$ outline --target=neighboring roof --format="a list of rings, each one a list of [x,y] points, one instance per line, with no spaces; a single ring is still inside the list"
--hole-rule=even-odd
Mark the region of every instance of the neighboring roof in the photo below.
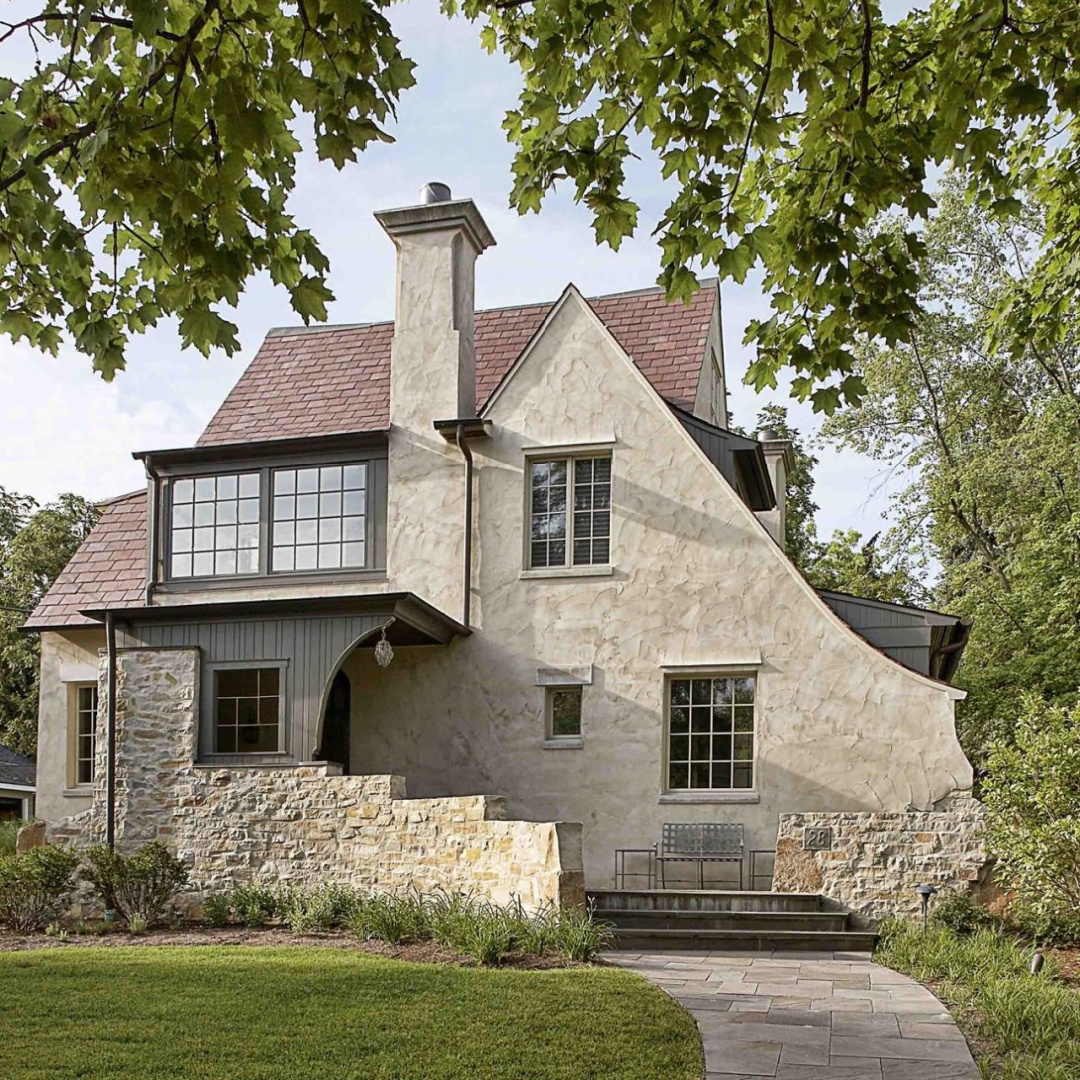
[[[18,787],[34,787],[36,778],[36,767],[34,763],[25,757],[0,745],[0,788],[9,786]]]
[[[83,542],[25,624],[23,629],[47,629],[53,627],[95,626],[100,624],[79,613],[90,607],[101,608],[122,607],[143,601],[147,557],[146,491],[138,491],[101,504],[101,517],[87,539]]]
[[[389,427],[390,357],[393,322],[349,326],[273,329],[197,442],[201,446],[385,429]],[[662,290],[653,289],[589,299],[592,308],[660,394],[683,409],[692,410],[716,296],[715,282],[704,282],[689,305],[668,302]],[[477,407],[481,409],[555,304],[547,303],[478,311],[475,318]]]

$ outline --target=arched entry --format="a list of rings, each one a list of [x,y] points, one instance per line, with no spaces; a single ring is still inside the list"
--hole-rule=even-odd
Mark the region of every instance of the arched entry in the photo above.
[[[342,670],[338,670],[332,682],[327,696],[323,723],[321,751],[317,759],[338,763],[348,772],[350,763],[351,693],[351,686],[349,678]]]

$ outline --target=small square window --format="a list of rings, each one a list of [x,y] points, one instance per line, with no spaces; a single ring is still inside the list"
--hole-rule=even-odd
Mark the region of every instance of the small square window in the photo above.
[[[578,740],[582,737],[582,687],[550,687],[547,691],[547,737],[551,740],[569,739]]]

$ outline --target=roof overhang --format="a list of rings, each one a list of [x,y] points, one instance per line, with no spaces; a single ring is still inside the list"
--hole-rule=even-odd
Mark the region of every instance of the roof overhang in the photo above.
[[[272,598],[211,602],[162,604],[146,607],[111,608],[114,620],[132,623],[163,622],[185,622],[245,618],[253,619],[372,614],[393,617],[395,644],[448,644],[455,636],[467,636],[472,632],[459,622],[412,593],[371,593],[343,596]],[[105,621],[106,611],[90,609],[79,613],[99,621]]]
[[[192,447],[139,451],[131,455],[137,460],[143,460],[163,468],[225,462],[291,457],[310,454],[314,456],[357,449],[386,446],[390,434],[386,429],[305,437],[216,444]]]

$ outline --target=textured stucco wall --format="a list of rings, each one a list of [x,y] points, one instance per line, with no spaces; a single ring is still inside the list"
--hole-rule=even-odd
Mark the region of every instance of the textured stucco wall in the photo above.
[[[104,630],[89,629],[62,633],[46,632],[41,635],[41,655],[37,766],[37,785],[36,816],[46,820],[56,820],[82,811],[90,805],[89,794],[79,789],[68,789],[68,696],[70,683],[92,680],[98,668],[98,651],[105,646]]]
[[[610,882],[613,848],[653,843],[664,821],[742,821],[750,848],[774,848],[779,813],[820,809],[860,811],[929,807],[949,792],[970,787],[972,771],[956,740],[952,711],[955,692],[901,668],[859,639],[824,606],[577,298],[571,296],[490,408],[493,438],[474,442],[478,531],[474,562],[474,636],[443,649],[403,649],[386,672],[356,653],[347,662],[354,702],[352,771],[402,772],[416,794],[505,793],[511,814],[537,819],[554,817],[584,822],[586,867],[592,885]],[[759,653],[757,795],[715,796],[704,802],[662,795],[664,666],[744,664]],[[523,576],[525,449],[613,442],[613,569],[607,576]],[[593,665],[594,682],[584,690],[584,747],[579,750],[544,750],[543,689],[535,685],[537,667]],[[438,543],[438,566],[459,566],[461,537],[461,497],[459,488],[445,492],[431,530],[421,520],[397,537],[399,565],[407,556],[418,569]],[[391,467],[401,475],[422,465],[422,456],[395,465],[392,446]]]
[[[953,795],[931,810],[882,813],[822,813],[782,814],[780,822],[773,886],[779,892],[821,892],[855,913],[875,920],[891,915],[919,915],[922,901],[915,890],[920,885],[970,888],[983,880],[988,870],[988,860],[982,836],[982,806],[970,796]]]
[[[503,801],[481,795],[433,799],[406,799],[404,778],[391,775],[343,776],[330,767],[274,768],[200,768],[194,764],[200,663],[197,649],[124,650],[118,657],[116,834],[119,850],[130,850],[157,838],[193,865],[193,889],[188,901],[198,903],[201,892],[255,879],[273,884],[343,882],[365,889],[395,890],[410,887],[472,892],[503,902],[515,896],[534,909],[545,902],[583,903],[580,825],[505,820]],[[100,768],[92,806],[78,816],[49,824],[49,840],[77,845],[102,841],[104,834],[104,768]]]

